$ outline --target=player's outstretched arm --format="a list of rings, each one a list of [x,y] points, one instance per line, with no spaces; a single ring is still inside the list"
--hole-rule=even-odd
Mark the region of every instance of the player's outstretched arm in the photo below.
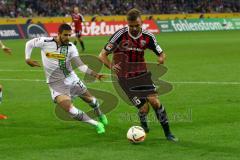
[[[99,55],[99,57],[98,57],[101,62],[108,68],[111,69],[111,62],[108,57],[108,52],[104,49],[103,48]]]
[[[73,63],[75,67],[76,66],[79,70],[80,71],[84,73],[88,74],[94,77],[99,80],[101,80],[107,76],[103,74],[100,74],[96,72],[91,69],[85,64],[83,63],[79,56],[75,56],[77,57],[72,58],[71,63],[72,61],[72,65]]]
[[[40,40],[38,39],[33,39],[31,40],[26,43],[25,50],[25,61],[29,66],[34,67],[41,67],[40,63],[37,61],[31,59],[31,57],[32,49],[35,48],[34,44],[35,44]]]
[[[6,53],[10,55],[12,51],[12,50],[4,45],[0,39],[0,48],[2,48],[2,50]]]
[[[101,62],[108,68],[112,70],[117,73],[121,70],[120,63],[112,65],[112,62],[109,60],[108,55],[109,55],[108,52],[104,49],[102,49],[101,53],[99,55],[99,57],[98,57]]]

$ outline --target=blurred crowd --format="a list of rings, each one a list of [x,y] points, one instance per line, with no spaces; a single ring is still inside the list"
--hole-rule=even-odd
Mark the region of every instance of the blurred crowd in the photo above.
[[[125,14],[128,10],[134,7],[139,9],[145,14],[154,14],[193,13],[223,13],[240,12],[240,0],[0,0],[0,17],[25,17],[48,16],[70,16],[71,13],[74,6],[79,6],[80,10],[83,15],[121,15]]]

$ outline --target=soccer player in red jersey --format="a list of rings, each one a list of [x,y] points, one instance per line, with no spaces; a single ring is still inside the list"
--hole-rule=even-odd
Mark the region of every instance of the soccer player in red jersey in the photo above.
[[[83,16],[80,12],[78,7],[74,7],[74,9],[72,15],[72,23],[74,24],[76,37],[78,39],[76,40],[74,42],[75,46],[77,44],[77,40],[79,41],[79,42],[81,46],[83,52],[85,49],[84,43],[81,37],[82,37],[82,23],[85,21]]]
[[[147,123],[147,117],[149,106],[150,105],[152,106],[161,125],[164,131],[167,140],[174,141],[179,141],[171,132],[169,126],[168,118],[164,107],[159,101],[155,86],[151,78],[151,73],[147,69],[144,57],[144,51],[148,49],[152,50],[157,56],[157,60],[159,64],[164,64],[165,55],[161,48],[158,44],[154,35],[146,30],[142,29],[142,25],[141,14],[139,10],[135,9],[131,9],[127,14],[128,27],[125,27],[115,32],[112,36],[109,41],[102,50],[98,58],[103,62],[105,66],[114,71],[117,75],[118,80],[119,84],[130,100],[139,110],[138,114],[140,119],[141,125],[146,132],[150,132]],[[108,57],[109,53],[113,53],[113,61],[112,63]],[[139,92],[145,93],[139,96]],[[134,83],[139,85],[137,86],[133,86]],[[136,90],[135,94],[132,90]]]
[[[0,47],[5,53],[10,54],[11,54],[11,49],[6,47],[1,41],[0,39]],[[2,86],[0,83],[0,105],[2,101]],[[0,114],[0,119],[6,119],[7,117],[7,116]]]

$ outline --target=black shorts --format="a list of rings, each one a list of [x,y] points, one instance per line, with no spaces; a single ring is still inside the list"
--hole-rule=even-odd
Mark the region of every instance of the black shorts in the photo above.
[[[156,88],[151,78],[151,74],[149,71],[138,76],[130,78],[118,78],[119,82],[119,83],[121,87],[128,97],[129,99],[133,104],[135,106],[138,108],[140,108],[145,104],[147,100],[146,101],[147,96],[154,94],[157,94]]]
[[[82,35],[82,31],[75,31],[75,34],[77,38],[80,38]]]

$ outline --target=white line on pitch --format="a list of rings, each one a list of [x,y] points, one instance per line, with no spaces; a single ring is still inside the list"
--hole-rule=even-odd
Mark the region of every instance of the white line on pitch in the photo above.
[[[0,81],[23,81],[36,82],[42,82],[46,80],[38,79],[0,79]]]
[[[0,72],[43,72],[43,70],[16,70],[8,69],[4,70],[6,69],[2,70],[0,68]]]
[[[201,84],[216,85],[240,85],[240,82],[222,82],[206,81],[176,81],[170,82],[172,81],[165,81],[173,84]],[[37,82],[43,82],[46,80],[42,79],[7,79],[1,78],[0,81],[22,81]],[[99,82],[99,83],[103,82],[108,83],[114,82],[110,80],[105,80],[107,81],[96,81],[93,83]]]
[[[205,84],[220,85],[240,85],[240,82],[218,82],[204,81],[179,81],[173,82],[169,81],[169,83],[176,84]]]
[[[44,74],[44,70],[18,70],[6,69],[2,70],[4,69],[0,69],[0,72],[43,72]],[[113,75],[110,73],[100,73],[102,74],[109,75]],[[75,72],[75,73],[79,73],[79,72],[82,73],[80,71],[78,72],[79,71]]]

